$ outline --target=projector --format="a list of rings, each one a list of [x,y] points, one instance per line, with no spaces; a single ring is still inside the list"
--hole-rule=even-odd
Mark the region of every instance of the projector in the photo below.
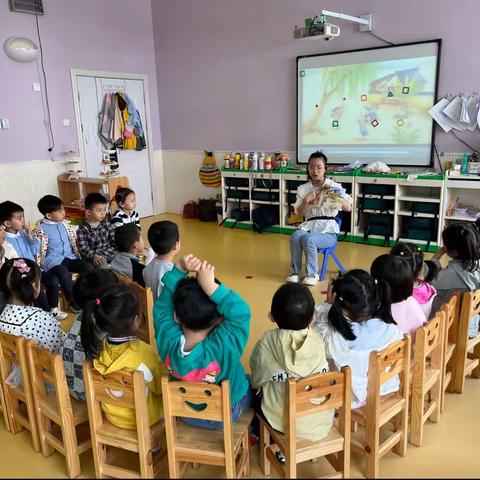
[[[322,23],[313,23],[309,26],[301,27],[296,26],[294,30],[294,39],[309,38],[319,38],[327,41],[336,37],[340,36],[340,27],[336,25],[328,23]]]

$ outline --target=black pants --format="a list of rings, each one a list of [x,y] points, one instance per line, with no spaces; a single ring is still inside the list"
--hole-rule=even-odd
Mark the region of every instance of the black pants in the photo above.
[[[51,308],[55,308],[58,306],[59,296],[59,288],[61,288],[69,304],[74,303],[73,296],[73,284],[71,276],[71,273],[81,273],[86,272],[95,268],[92,264],[85,260],[75,259],[64,259],[61,264],[54,267],[47,272],[43,272],[42,276],[42,280],[45,286],[48,302]]]

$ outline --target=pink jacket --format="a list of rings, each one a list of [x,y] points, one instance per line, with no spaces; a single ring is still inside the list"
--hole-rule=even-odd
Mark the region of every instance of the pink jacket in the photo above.
[[[417,301],[412,295],[404,301],[392,304],[391,307],[392,315],[402,333],[407,333],[411,335],[413,340],[417,329],[425,324],[427,320],[427,318],[421,307]]]
[[[419,304],[423,311],[427,319],[429,319],[431,313],[433,301],[437,294],[436,289],[427,282],[421,282],[418,286],[414,287],[412,295]]]

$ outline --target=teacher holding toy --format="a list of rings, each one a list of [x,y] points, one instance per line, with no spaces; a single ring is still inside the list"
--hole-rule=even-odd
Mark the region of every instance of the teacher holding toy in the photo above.
[[[307,168],[308,182],[298,187],[296,201],[293,206],[296,214],[303,216],[305,220],[292,235],[290,239],[291,263],[291,273],[287,278],[287,282],[296,283],[300,282],[300,274],[302,267],[302,251],[306,254],[306,275],[301,282],[311,287],[319,282],[318,268],[318,249],[334,246],[340,228],[334,218],[340,210],[350,212],[352,208],[352,199],[341,185],[325,177],[327,158],[323,153],[316,151],[309,157]]]

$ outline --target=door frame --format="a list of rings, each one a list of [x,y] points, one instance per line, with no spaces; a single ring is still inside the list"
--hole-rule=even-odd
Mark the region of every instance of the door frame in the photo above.
[[[78,145],[81,165],[84,172],[86,172],[86,164],[83,134],[81,126],[81,118],[77,80],[77,76],[84,76],[98,78],[110,78],[130,80],[143,80],[144,90],[147,138],[147,147],[150,171],[150,183],[153,196],[153,209],[154,215],[158,214],[158,195],[156,183],[153,179],[157,178],[157,174],[154,163],[154,157],[152,129],[148,75],[144,74],[138,74],[102,71],[79,69],[71,69],[70,70],[75,115],[75,119]]]

